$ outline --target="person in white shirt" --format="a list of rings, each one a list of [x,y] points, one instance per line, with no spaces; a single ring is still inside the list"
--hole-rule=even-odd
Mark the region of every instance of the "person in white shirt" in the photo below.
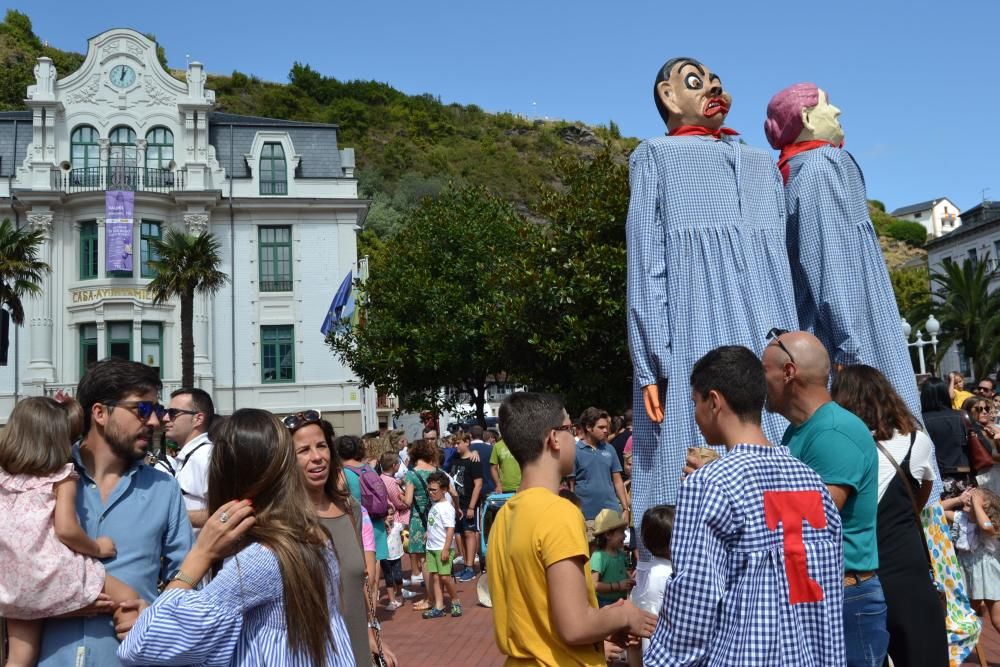
[[[207,519],[208,470],[212,447],[207,432],[215,415],[213,402],[208,392],[195,388],[182,388],[173,392],[163,421],[165,436],[176,443],[180,449],[174,466],[176,478],[182,492],[186,510],[196,535]]]
[[[643,544],[652,556],[651,560],[639,561],[635,575],[636,584],[630,594],[629,599],[636,607],[653,614],[659,615],[663,602],[666,585],[673,571],[670,559],[670,545],[676,508],[668,505],[660,505],[648,508],[642,517],[641,530]],[[649,646],[649,639],[643,639],[641,647],[633,646],[629,648],[628,660],[631,667],[642,667],[642,655]]]

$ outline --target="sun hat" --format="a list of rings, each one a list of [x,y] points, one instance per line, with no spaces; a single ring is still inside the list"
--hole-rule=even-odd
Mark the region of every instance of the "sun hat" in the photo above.
[[[617,511],[609,509],[602,509],[594,520],[594,527],[593,534],[597,536],[618,528],[623,528],[627,526],[627,523]]]

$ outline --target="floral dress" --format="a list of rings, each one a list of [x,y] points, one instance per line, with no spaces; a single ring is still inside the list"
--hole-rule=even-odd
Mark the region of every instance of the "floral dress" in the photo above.
[[[57,538],[54,527],[55,485],[69,478],[77,478],[72,464],[68,464],[50,476],[11,475],[0,468],[0,531],[0,562],[4,571],[0,581],[0,616],[25,620],[43,618],[81,609],[95,600],[102,589],[105,577],[104,567],[99,561],[72,551]]]
[[[949,658],[951,667],[959,667],[976,646],[981,630],[981,623],[973,610],[965,587],[964,574],[958,560],[944,513],[939,503],[934,503],[923,510],[921,516],[928,547],[932,560],[935,583],[945,596],[946,628],[948,632]]]
[[[426,491],[427,478],[435,471],[412,469],[407,471],[404,479],[406,483],[414,486],[413,501],[411,508],[409,526],[409,538],[408,553],[415,554],[422,554],[426,552],[425,543],[427,526],[426,522],[431,503]]]

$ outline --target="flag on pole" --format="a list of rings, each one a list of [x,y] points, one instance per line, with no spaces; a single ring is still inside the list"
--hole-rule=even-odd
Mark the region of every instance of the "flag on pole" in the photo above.
[[[353,272],[349,271],[343,280],[333,298],[321,328],[321,333],[326,336],[346,325],[344,321],[352,316],[354,309],[354,303],[352,285]]]

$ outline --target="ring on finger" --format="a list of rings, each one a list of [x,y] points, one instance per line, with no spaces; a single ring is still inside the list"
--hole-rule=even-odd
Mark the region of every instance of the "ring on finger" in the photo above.
[[[228,513],[224,511],[220,514],[219,519],[220,523],[225,523],[229,521],[230,517]]]

